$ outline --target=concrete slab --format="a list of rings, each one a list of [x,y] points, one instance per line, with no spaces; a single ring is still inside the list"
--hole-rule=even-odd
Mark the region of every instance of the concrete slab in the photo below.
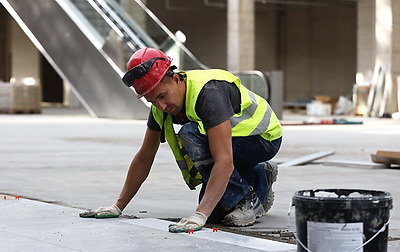
[[[146,127],[146,121],[101,119],[91,118],[85,111],[57,108],[45,108],[42,115],[0,115],[0,194],[20,195],[21,197],[86,209],[95,209],[113,204],[118,195],[123,183],[129,163],[139,147]],[[279,164],[307,155],[323,151],[333,151],[335,154],[310,164],[280,168],[277,182],[274,184],[275,202],[271,210],[253,226],[238,230],[248,232],[271,232],[293,230],[288,224],[287,213],[291,199],[296,191],[317,188],[354,188],[389,191],[392,195],[394,206],[400,199],[400,191],[397,186],[400,169],[368,169],[337,166],[323,166],[325,160],[341,160],[370,162],[370,154],[380,150],[400,150],[400,120],[365,118],[362,125],[321,125],[285,126],[282,149],[274,159]],[[135,216],[142,218],[181,218],[191,215],[197,203],[198,191],[190,191],[181,178],[169,148],[164,143],[160,149],[149,177],[135,198],[124,211],[124,215]],[[389,228],[389,251],[400,251],[400,209],[395,207]],[[27,227],[23,226],[16,226],[14,232],[4,234],[9,240]],[[64,225],[56,222],[54,227],[43,225],[39,228],[46,229],[57,232],[55,225]],[[288,117],[284,120],[298,120],[302,117]],[[44,246],[53,246],[53,244],[40,243]],[[151,244],[159,239],[152,238]],[[0,197],[0,207],[4,203]]]
[[[206,251],[211,250],[234,251],[280,251],[285,252],[296,251],[296,246],[284,243],[219,231],[215,232],[207,228],[192,234],[174,234],[168,232],[168,226],[171,222],[155,219],[132,219],[120,218],[99,220],[95,219],[84,219],[77,217],[81,210],[74,208],[30,200],[22,198],[17,200],[7,195],[8,200],[3,200],[3,194],[0,203],[0,237],[1,251],[55,251],[162,251]]]

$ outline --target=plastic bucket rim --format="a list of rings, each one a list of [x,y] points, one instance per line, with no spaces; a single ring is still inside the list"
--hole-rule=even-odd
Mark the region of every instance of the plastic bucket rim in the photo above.
[[[388,192],[376,190],[356,189],[308,189],[306,190],[301,190],[296,192],[292,199],[292,205],[299,207],[299,206],[309,208],[314,208],[323,206],[330,208],[342,208],[348,206],[350,209],[350,204],[359,204],[359,207],[364,208],[387,208],[392,209],[393,207],[391,194]],[[356,197],[326,197],[302,195],[306,192],[321,192],[319,191],[334,192],[350,192],[349,195],[351,192],[368,193],[372,193],[372,196]]]
[[[308,224],[304,224],[304,222],[309,220],[309,217],[303,216],[304,211],[314,211],[313,207],[310,207],[309,203],[313,201],[316,202],[318,201],[323,202],[319,199],[334,199],[333,203],[343,201],[344,198],[336,197],[315,197],[299,195],[301,193],[313,191],[332,191],[342,190],[356,192],[372,192],[376,194],[371,197],[347,197],[350,199],[361,199],[365,203],[371,202],[371,198],[375,198],[386,203],[390,203],[390,207],[385,206],[386,210],[372,210],[375,211],[385,211],[378,214],[385,222],[379,230],[374,235],[370,230],[371,222],[368,226],[364,220],[363,219],[364,232],[363,230],[364,241],[361,245],[351,250],[351,252],[357,251],[366,246],[373,246],[365,251],[377,251],[376,248],[384,249],[387,244],[388,234],[389,230],[388,226],[393,213],[394,206],[392,204],[392,198],[389,192],[375,190],[355,189],[311,189],[309,190],[303,190],[296,192],[295,196],[293,196],[291,205],[288,214],[288,218],[289,226],[291,226],[290,221],[290,213],[293,206],[296,206],[296,232],[294,232],[298,246],[298,251],[311,251],[304,245],[307,240],[307,236],[304,236],[308,226]],[[337,222],[333,216],[329,216],[327,221],[321,220],[313,220],[318,222],[335,223],[342,223],[341,221]],[[296,200],[304,205],[298,208],[302,211],[300,215],[297,212],[297,205],[293,203]],[[350,210],[348,209],[341,209],[343,214]],[[350,217],[345,217],[346,221],[351,221],[354,219],[347,219]],[[302,238],[296,234],[298,233],[302,234]],[[303,223],[299,228],[298,223]],[[321,212],[316,214],[320,216]],[[298,198],[295,198],[296,194]],[[348,199],[348,203],[351,203]],[[364,228],[367,225],[367,229]],[[305,198],[309,199],[304,200]]]

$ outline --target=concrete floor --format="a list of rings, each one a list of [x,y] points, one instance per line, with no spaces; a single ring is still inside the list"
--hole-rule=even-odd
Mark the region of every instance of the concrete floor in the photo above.
[[[59,108],[45,108],[43,114],[29,115],[0,115],[0,195],[20,195],[22,200],[0,200],[0,241],[5,251],[41,251],[46,250],[61,251],[116,251],[157,249],[172,251],[217,249],[238,251],[263,249],[269,251],[293,251],[294,245],[282,243],[267,243],[261,239],[252,238],[251,244],[262,243],[261,247],[243,246],[233,242],[244,237],[231,234],[218,233],[228,237],[225,243],[209,235],[210,231],[204,230],[207,238],[200,238],[196,236],[169,234],[163,221],[157,219],[186,217],[192,213],[196,205],[198,191],[190,191],[183,182],[168,147],[162,144],[150,176],[135,198],[125,210],[123,215],[136,216],[140,220],[124,218],[103,221],[80,219],[77,214],[84,209],[95,209],[113,204],[122,186],[128,166],[134,154],[138,150],[146,125],[145,121],[103,119],[91,118],[85,111]],[[240,229],[244,231],[258,231],[295,230],[288,223],[288,211],[292,196],[298,190],[318,188],[356,188],[387,191],[392,194],[394,206],[400,198],[398,186],[400,168],[378,169],[323,165],[323,160],[340,160],[370,162],[370,155],[378,150],[400,150],[400,120],[352,117],[347,119],[363,121],[363,125],[323,125],[285,126],[283,147],[274,160],[280,163],[321,151],[334,151],[334,155],[306,165],[280,168],[278,180],[274,185],[276,196],[274,205],[270,212],[253,226]],[[389,251],[400,251],[400,209],[394,208],[389,228]],[[303,116],[284,114],[283,122],[310,119]],[[294,220],[294,208],[290,214]]]
[[[169,222],[152,218],[138,219],[131,219],[121,218],[100,220],[92,219],[84,219],[77,217],[80,210],[74,208],[24,199],[15,200],[13,196],[8,200],[3,200],[0,206],[0,235],[1,251],[113,251],[205,251],[217,249],[224,251],[258,251],[266,248],[270,251],[295,251],[294,245],[229,233],[221,231],[213,232],[213,229],[204,229],[193,234],[182,233],[174,234],[167,231]]]

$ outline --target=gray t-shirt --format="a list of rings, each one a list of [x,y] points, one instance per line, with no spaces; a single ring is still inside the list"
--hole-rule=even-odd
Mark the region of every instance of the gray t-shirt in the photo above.
[[[202,121],[206,129],[216,126],[227,120],[240,110],[241,99],[239,90],[234,83],[230,83],[225,81],[212,80],[206,83],[200,92],[195,106],[195,110],[197,114]],[[151,130],[161,131],[150,110],[147,125]],[[173,122],[177,124],[183,124],[189,121],[186,116],[183,114],[178,116],[173,116]]]

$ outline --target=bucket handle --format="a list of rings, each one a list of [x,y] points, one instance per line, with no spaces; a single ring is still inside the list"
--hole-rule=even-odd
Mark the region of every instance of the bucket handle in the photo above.
[[[388,220],[376,234],[375,234],[368,240],[359,246],[348,252],[354,252],[358,250],[366,245],[370,242],[378,235],[382,232],[384,232],[389,223],[392,216],[394,210],[394,206],[393,205],[391,210],[390,208],[390,212]],[[289,231],[291,231],[292,227],[293,227],[290,220],[290,215],[294,205],[291,200],[288,211],[288,217]],[[296,240],[301,246],[304,249],[308,252],[313,252],[305,246],[298,237],[297,234],[294,230],[292,231]]]
[[[301,246],[304,249],[308,252],[313,252],[307,248],[301,241],[298,237],[296,232],[293,228],[292,230],[292,224],[290,220],[290,215],[292,210],[294,206],[294,205],[291,200],[290,202],[288,212],[288,217],[289,231],[294,230],[292,231],[296,240],[296,242],[298,242]]]

